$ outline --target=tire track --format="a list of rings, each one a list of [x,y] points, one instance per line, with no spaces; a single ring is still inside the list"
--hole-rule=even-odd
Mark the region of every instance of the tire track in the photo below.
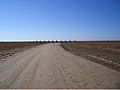
[[[12,86],[16,81],[19,81],[19,79],[21,79],[24,80],[26,78],[22,77],[22,78],[19,78],[21,75],[26,75],[26,74],[23,74],[23,72],[27,72],[25,71],[27,67],[29,67],[30,66],[32,70],[31,70],[31,73],[35,71],[37,67],[36,65],[37,65],[37,62],[39,62],[39,57],[38,57],[39,56],[39,52],[41,52],[41,50],[42,48],[40,48],[40,50],[38,49],[38,50],[36,50],[36,53],[33,54],[32,58],[30,60],[29,62],[25,64],[24,67],[20,70],[20,72],[17,74],[17,76],[15,77],[13,82],[11,82],[11,84],[9,84],[8,88],[11,88],[11,85],[12,87],[14,86]],[[25,85],[27,88],[32,78],[32,77],[30,77],[31,75],[28,76],[28,77],[26,77],[28,79],[28,82],[27,81],[23,81],[29,83]],[[34,63],[32,64],[32,67],[30,66],[30,63]],[[30,72],[30,68],[28,68],[28,71]],[[22,82],[20,84],[16,84],[19,85],[22,84]],[[22,88],[22,86],[17,88]],[[36,73],[33,73],[33,75]],[[30,78],[28,79],[29,76]],[[25,88],[24,86],[23,88]],[[36,59],[36,62],[35,62]],[[17,87],[15,86],[15,87]],[[37,58],[36,58],[37,57]],[[30,79],[30,80],[29,79]]]
[[[32,50],[26,50],[28,51],[24,51],[24,53],[20,52],[21,53],[17,53],[17,55],[13,58],[17,58],[16,59],[12,59],[13,57],[10,58],[10,60],[8,60],[8,62],[3,63],[0,67],[0,73],[4,72],[10,68],[14,68],[14,64],[21,62],[21,60],[17,60],[21,57],[29,57],[32,52]],[[30,48],[34,50],[36,48]],[[18,54],[19,56],[17,56]],[[24,60],[23,58],[22,60]],[[19,55],[19,54],[20,54],[21,55]],[[7,66],[7,67],[6,68],[6,66]]]
[[[29,56],[24,58],[25,61],[21,63],[22,64],[17,67],[17,68],[14,68],[14,73],[13,70],[10,68],[12,70],[13,73],[12,74],[11,77],[10,77],[4,81],[2,81],[2,83],[0,83],[0,86],[1,88],[9,88],[12,83],[14,83],[17,80],[17,77],[19,77],[23,70],[27,67],[27,66],[33,59],[38,52],[35,52],[34,54],[32,53]],[[2,74],[1,72],[0,74]],[[9,69],[7,70],[8,71]],[[3,85],[3,84],[5,84]],[[26,60],[27,59],[27,60]],[[4,73],[4,72],[3,72]],[[1,75],[0,75],[1,76]],[[9,79],[9,80],[8,80]]]
[[[48,89],[65,89],[90,88],[94,88],[98,89],[98,88],[102,89],[109,88],[120,88],[119,84],[120,82],[120,73],[116,71],[103,66],[90,61],[80,57],[74,55],[60,47],[60,44],[56,44],[51,43],[53,44],[47,44],[40,46],[36,47],[36,48],[25,51],[24,50],[21,54],[17,54],[18,56],[13,56],[9,62],[7,62],[1,66],[0,67],[1,72],[0,73],[0,88],[3,89],[3,88],[10,89]]]

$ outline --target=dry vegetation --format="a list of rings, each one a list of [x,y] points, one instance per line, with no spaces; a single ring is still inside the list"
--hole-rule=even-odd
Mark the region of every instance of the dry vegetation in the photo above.
[[[108,64],[107,62],[108,65],[112,65],[113,63],[117,63],[118,66],[120,63],[120,41],[97,41],[85,42],[84,40],[84,42],[68,43],[64,43],[63,42],[62,47],[69,51],[74,52],[72,53],[77,54],[91,60],[96,62],[99,63],[105,64],[105,62],[101,62],[102,60],[100,61],[99,59],[99,61],[95,59],[94,58],[89,56],[88,58],[88,54],[89,55],[95,56],[106,60],[112,63]]]
[[[23,51],[30,48],[34,46],[43,44],[43,43],[29,42],[0,42],[0,62],[4,62],[6,57],[12,56],[13,55],[18,52]]]
[[[11,49],[24,47],[28,46],[32,46],[39,45],[42,43],[29,42],[0,42],[0,51],[3,50],[7,50]]]

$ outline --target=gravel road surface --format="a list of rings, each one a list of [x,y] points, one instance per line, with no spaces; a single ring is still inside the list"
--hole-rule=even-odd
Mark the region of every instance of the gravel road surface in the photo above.
[[[59,43],[53,43],[49,44],[46,44],[42,45],[20,52],[13,56],[6,58],[6,60],[4,63],[0,63],[0,89],[6,88],[7,89],[33,89],[31,88],[38,89],[62,89],[64,88],[65,89],[72,88],[70,89],[83,88],[120,88],[120,72],[118,72],[112,69],[110,69],[104,66],[85,59],[81,57],[74,55],[69,52],[64,50],[60,45]]]

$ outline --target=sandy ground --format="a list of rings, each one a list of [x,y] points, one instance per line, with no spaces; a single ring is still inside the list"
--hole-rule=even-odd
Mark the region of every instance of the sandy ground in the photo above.
[[[5,88],[10,89],[17,89],[15,88],[22,89],[33,89],[31,88],[38,89],[36,88],[43,89],[55,89],[59,88],[61,89],[65,89],[72,88],[70,89],[77,88],[120,88],[120,72],[118,72],[114,70],[93,62],[85,59],[81,57],[77,56],[74,55],[69,52],[65,51],[61,46],[60,48],[60,44],[44,44],[46,45],[41,45],[34,48],[29,49],[22,52],[17,53],[15,56],[8,57],[4,63],[0,63],[0,87],[1,89]]]

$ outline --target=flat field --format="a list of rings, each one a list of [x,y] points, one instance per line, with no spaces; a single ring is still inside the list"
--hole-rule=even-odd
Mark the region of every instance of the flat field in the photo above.
[[[62,47],[67,50],[73,53],[84,57],[91,60],[101,64],[105,64],[105,63],[109,65],[107,66],[112,65],[114,66],[111,67],[119,69],[118,68],[118,67],[120,63],[120,41],[82,41],[84,42],[80,41],[82,42],[77,42],[73,43],[75,42],[69,43],[62,43]],[[115,63],[117,63],[117,68],[116,65],[113,65]],[[98,59],[96,59],[97,56]],[[102,60],[97,60],[100,59]],[[95,58],[93,58],[94,56]]]
[[[4,61],[5,58],[13,55],[18,52],[23,51],[30,48],[34,46],[40,45],[43,43],[29,42],[0,42],[0,62],[4,62],[5,60]]]
[[[11,49],[24,47],[29,46],[40,45],[42,43],[29,42],[0,42],[0,51],[3,50],[7,50]]]
[[[5,59],[7,61],[3,63],[0,63],[0,89],[94,89],[120,89],[120,72],[116,71],[113,69],[108,68],[104,66],[93,62],[87,59],[73,54],[67,51],[60,46],[62,44],[58,43],[47,43],[49,44],[40,45],[33,48],[30,48],[25,50]]]

